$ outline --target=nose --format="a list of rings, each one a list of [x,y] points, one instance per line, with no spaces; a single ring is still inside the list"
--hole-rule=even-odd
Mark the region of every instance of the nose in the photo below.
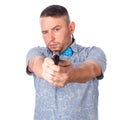
[[[51,41],[53,41],[55,37],[54,38],[54,33],[51,31],[49,31],[48,35],[48,39]]]

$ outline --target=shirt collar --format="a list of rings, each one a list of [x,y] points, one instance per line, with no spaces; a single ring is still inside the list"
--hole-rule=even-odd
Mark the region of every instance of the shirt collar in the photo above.
[[[75,39],[72,44],[69,46],[72,48],[73,52],[77,52],[77,45],[75,41]]]

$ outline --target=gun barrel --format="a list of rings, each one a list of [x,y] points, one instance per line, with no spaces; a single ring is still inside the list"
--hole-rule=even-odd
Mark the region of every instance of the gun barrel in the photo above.
[[[56,65],[59,63],[59,55],[55,54],[54,56],[53,54],[53,60]]]

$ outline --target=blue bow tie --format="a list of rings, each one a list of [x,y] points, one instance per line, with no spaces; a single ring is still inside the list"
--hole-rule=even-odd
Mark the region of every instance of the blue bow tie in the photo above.
[[[59,54],[61,55],[68,56],[72,56],[73,52],[71,47],[68,48],[61,53]]]

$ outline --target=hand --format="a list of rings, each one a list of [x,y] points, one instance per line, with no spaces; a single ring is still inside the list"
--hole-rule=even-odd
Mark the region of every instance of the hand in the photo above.
[[[72,63],[69,61],[64,60],[60,60],[58,65],[55,65],[53,60],[50,58],[45,58],[43,63],[42,66],[42,78],[46,80],[48,82],[54,85],[55,86],[60,87],[64,87],[69,81],[70,83],[70,81],[72,77],[73,73],[72,74],[73,70]]]

